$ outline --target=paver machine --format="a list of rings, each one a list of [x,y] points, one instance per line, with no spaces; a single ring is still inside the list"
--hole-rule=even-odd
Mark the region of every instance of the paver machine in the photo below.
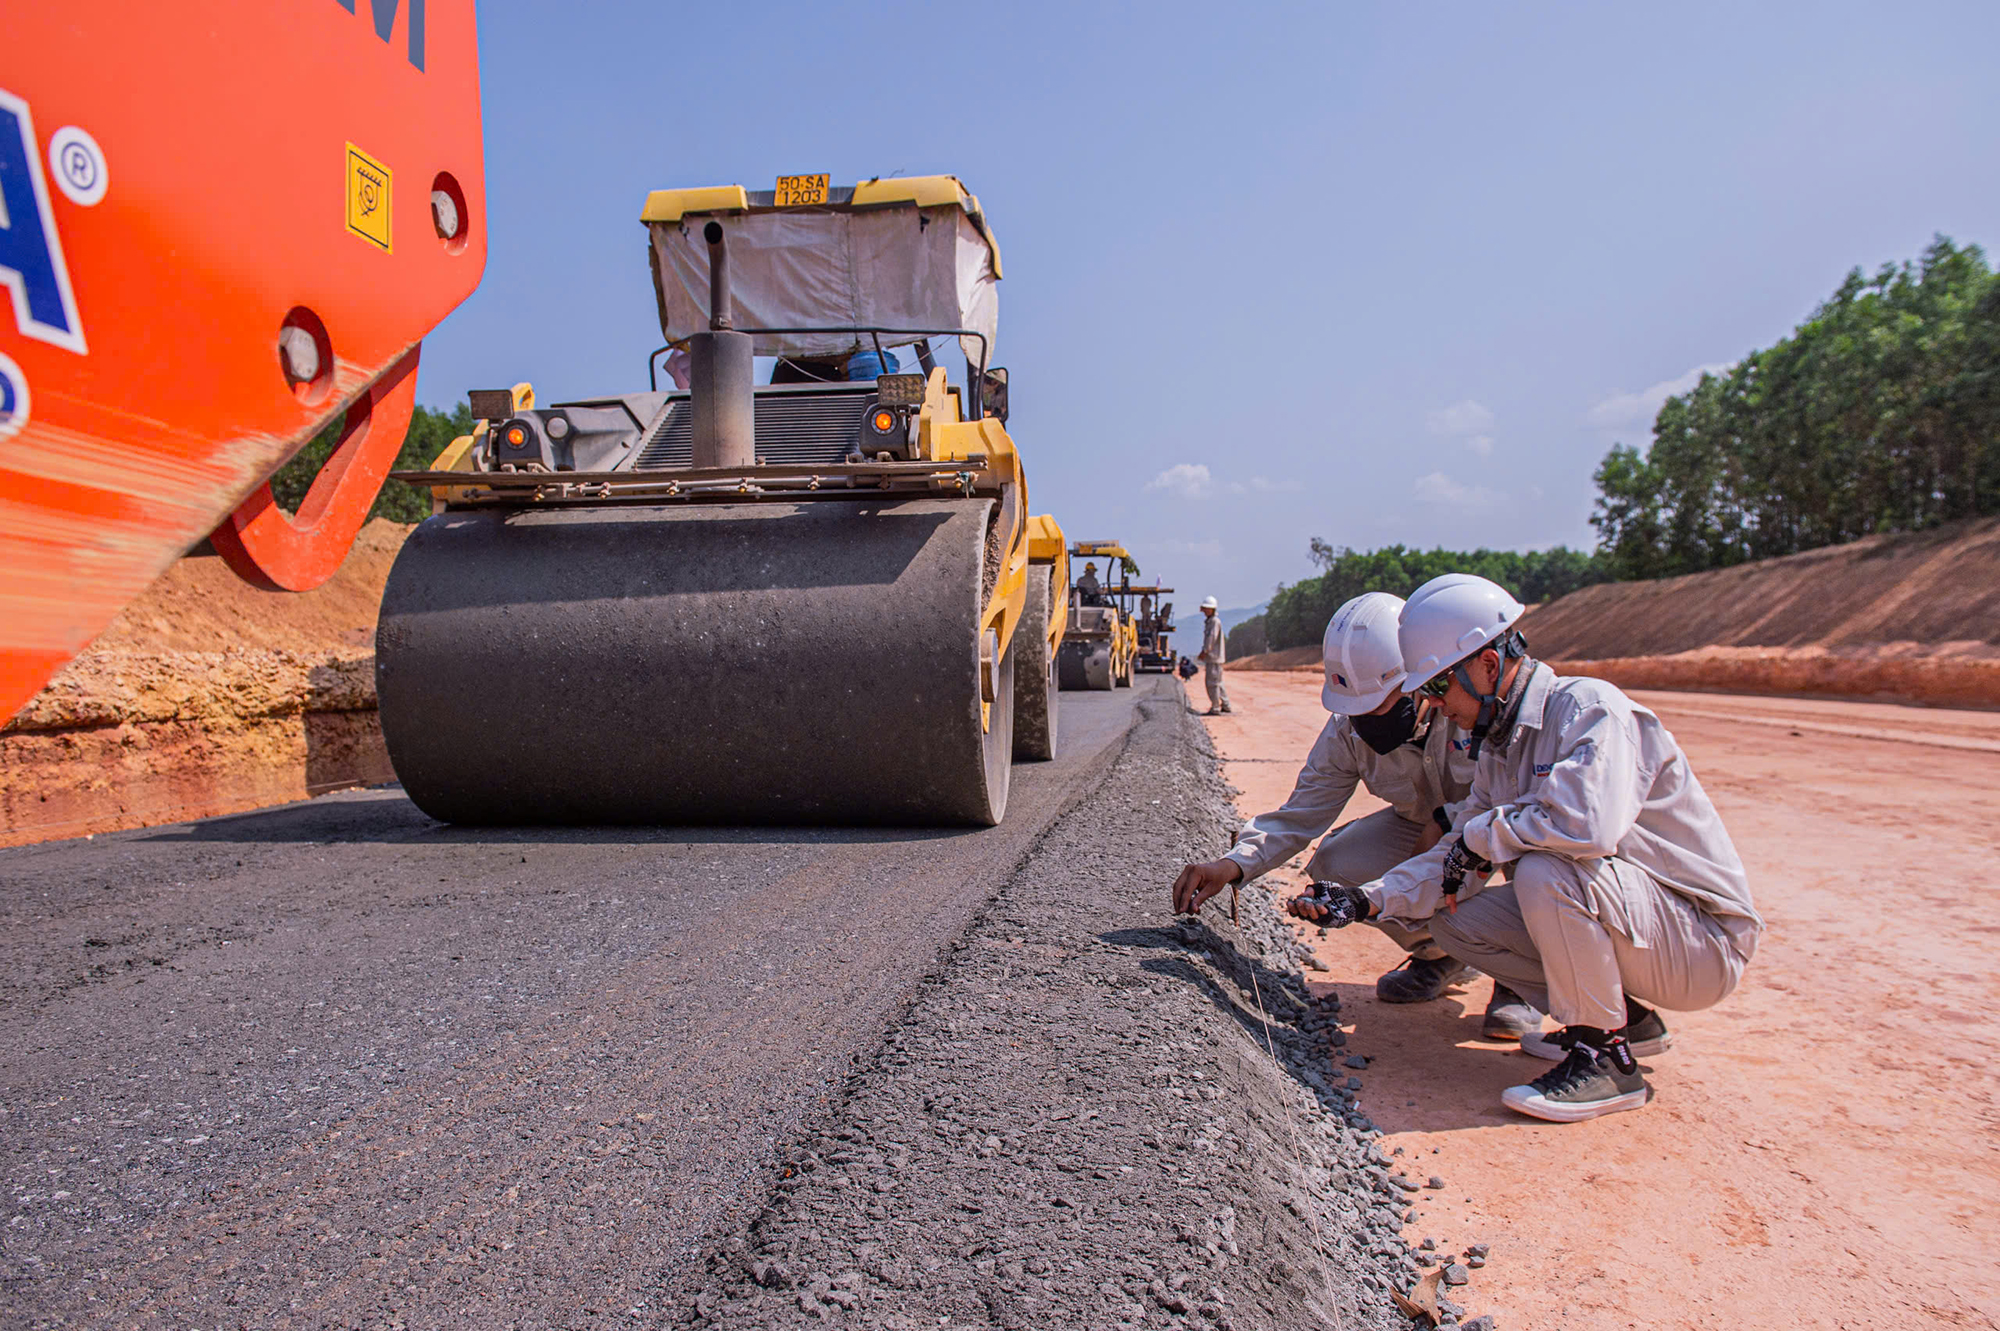
[[[377,684],[386,748],[409,796],[435,818],[473,824],[626,823],[995,824],[1005,812],[1012,758],[1053,753],[1054,698],[1035,713],[1033,682],[1049,678],[1055,560],[1034,546],[1059,529],[1030,520],[1022,461],[1007,431],[1007,372],[991,367],[1001,258],[979,202],[952,176],[871,180],[836,189],[823,177],[783,177],[770,192],[733,186],[655,191],[641,213],[665,346],[652,353],[648,390],[539,406],[529,385],[471,394],[477,428],[410,481],[434,486],[438,511],[411,534],[391,572],[377,628]],[[957,382],[941,359],[954,343],[966,365]]]
[[[1173,594],[1175,589],[1157,584],[1138,584],[1123,581],[1112,590],[1120,602],[1122,611],[1131,619],[1135,632],[1134,673],[1170,673],[1176,668],[1176,658],[1170,646],[1170,636],[1173,631],[1173,602],[1163,599]]]
[[[1095,577],[1094,565],[1086,565],[1085,572],[1069,590],[1069,624],[1060,646],[1057,665],[1059,684],[1063,690],[1105,690],[1131,686],[1133,662],[1137,649],[1137,632],[1131,618],[1122,611],[1113,586]],[[1115,559],[1122,580],[1138,570],[1128,551],[1116,540],[1075,542],[1068,551],[1071,560],[1105,560],[1108,570]]]

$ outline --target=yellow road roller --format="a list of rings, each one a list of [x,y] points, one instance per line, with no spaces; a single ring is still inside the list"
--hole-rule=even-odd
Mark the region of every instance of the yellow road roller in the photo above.
[[[1032,649],[1022,646],[1015,674],[1015,759],[1035,761],[1054,758],[1057,734],[1059,682],[1057,674],[1058,650],[1067,630],[1069,613],[1067,553],[1063,533],[1053,517],[1039,513],[1030,517],[1028,535],[1029,570],[1025,607],[1017,637],[1038,643]],[[1044,664],[1038,673],[1026,665],[1039,655]]]
[[[1127,550],[1116,540],[1078,541],[1069,548],[1069,559],[1090,561],[1069,591],[1069,625],[1058,650],[1057,673],[1061,690],[1103,690],[1131,686],[1138,644],[1136,628],[1130,616],[1120,609],[1116,585],[1097,577],[1094,560],[1105,559],[1108,573],[1114,560],[1124,581],[1139,569]]]
[[[1012,758],[1053,755],[1052,645],[1060,640],[1061,530],[1029,515],[1022,462],[1007,431],[1007,372],[991,366],[1002,261],[979,201],[953,176],[877,179],[842,188],[807,175],[781,178],[771,191],[732,186],[654,191],[641,214],[665,344],[648,359],[649,390],[538,406],[529,386],[471,393],[476,429],[407,481],[433,486],[437,511],[408,538],[386,584],[375,654],[381,723],[391,761],[412,801],[435,818],[467,824],[717,823],[991,825],[1004,816]],[[945,352],[955,344],[966,366],[955,382]]]

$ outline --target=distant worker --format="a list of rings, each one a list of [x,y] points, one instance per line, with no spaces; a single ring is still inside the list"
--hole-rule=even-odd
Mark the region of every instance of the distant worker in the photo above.
[[[1380,878],[1397,865],[1437,844],[1470,792],[1473,769],[1466,732],[1443,715],[1433,699],[1413,700],[1399,691],[1404,672],[1397,631],[1402,598],[1375,591],[1355,598],[1338,608],[1324,632],[1322,704],[1330,714],[1283,808],[1251,818],[1225,857],[1185,867],[1174,885],[1175,910],[1190,913],[1225,886],[1267,874],[1324,834],[1306,867],[1312,881],[1353,888]],[[1434,941],[1426,924],[1375,920],[1376,927],[1411,955],[1404,964],[1378,977],[1375,992],[1386,1003],[1413,1003],[1437,999],[1469,970]],[[1542,1014],[1498,982],[1482,1022],[1484,1038],[1510,1041],[1541,1028]],[[1328,834],[1359,785],[1390,805]]]
[[[1561,676],[1527,656],[1525,640],[1511,627],[1525,609],[1497,584],[1470,574],[1436,578],[1413,593],[1399,620],[1406,686],[1438,699],[1446,716],[1469,731],[1475,765],[1472,789],[1451,836],[1372,883],[1337,889],[1324,900],[1325,921],[1335,928],[1355,920],[1428,921],[1433,938],[1450,953],[1482,969],[1555,1017],[1563,1029],[1522,1039],[1522,1051],[1558,1062],[1548,1073],[1502,1093],[1505,1106],[1550,1121],[1573,1122],[1644,1106],[1652,1093],[1635,1060],[1669,1048],[1668,1028],[1649,1004],[1677,1011],[1705,1010],[1734,992],[1763,932],[1738,852],[1681,749],[1656,716],[1604,680]],[[1497,865],[1504,881],[1486,879]]]
[[[1204,668],[1204,680],[1210,705],[1205,715],[1227,714],[1231,711],[1223,679],[1225,648],[1223,631],[1219,621],[1217,599],[1212,595],[1204,598],[1200,604],[1204,618],[1203,643],[1199,656]]]
[[[1087,563],[1083,574],[1077,581],[1076,587],[1079,594],[1080,604],[1088,606],[1104,605],[1106,599],[1094,563]]]

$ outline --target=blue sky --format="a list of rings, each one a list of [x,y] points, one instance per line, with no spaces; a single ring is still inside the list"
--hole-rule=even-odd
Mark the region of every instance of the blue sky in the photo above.
[[[1006,258],[997,361],[1012,373],[1012,433],[1026,456],[1032,504],[1079,537],[1119,536],[1189,604],[1206,592],[1240,606],[1310,571],[1306,542],[1514,547],[1590,544],[1591,472],[1612,442],[1643,442],[1663,393],[1784,334],[1854,266],[1913,257],[1936,231],[1990,246],[2000,217],[2000,99],[1991,72],[2000,8],[1989,4],[1558,5],[661,5],[602,0],[560,6],[497,0],[479,5],[491,252],[482,288],[426,342],[419,396],[445,406],[471,388],[534,380],[543,401],[644,387],[644,356],[660,339],[637,216],[647,190],[827,170],[838,183],[880,174],[957,173],[982,198]]]

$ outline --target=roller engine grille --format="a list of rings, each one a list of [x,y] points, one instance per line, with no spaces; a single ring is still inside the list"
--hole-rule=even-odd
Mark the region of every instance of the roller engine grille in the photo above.
[[[864,416],[876,400],[872,384],[859,391],[758,393],[754,400],[755,452],[760,462],[772,465],[836,464],[844,460],[856,446]],[[686,468],[692,466],[691,411],[687,398],[676,398],[670,402],[665,418],[654,427],[634,465],[637,470]]]

